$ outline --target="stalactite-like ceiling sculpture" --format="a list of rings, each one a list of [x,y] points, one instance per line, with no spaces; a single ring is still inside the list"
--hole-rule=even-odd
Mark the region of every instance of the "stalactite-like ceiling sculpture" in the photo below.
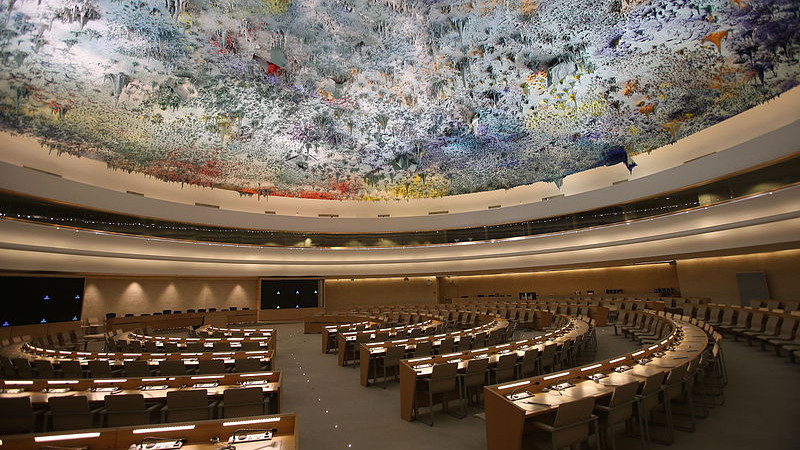
[[[385,199],[429,197],[482,191],[546,181],[559,182],[566,175],[602,165],[625,164],[634,171],[634,155],[660,147],[770,99],[798,84],[798,44],[800,40],[800,2],[787,0],[143,0],[2,0],[0,127],[9,132],[34,136],[54,150],[101,160],[114,169],[142,172],[162,180],[235,190],[244,195],[277,195],[332,199]]]

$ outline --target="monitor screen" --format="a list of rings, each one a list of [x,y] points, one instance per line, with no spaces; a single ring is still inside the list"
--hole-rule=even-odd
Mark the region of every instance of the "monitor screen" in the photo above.
[[[318,306],[319,290],[319,280],[315,279],[288,279],[284,280],[261,280],[261,309],[305,308]]]
[[[84,286],[84,278],[44,277],[0,277],[0,288],[5,298],[4,306],[0,312],[0,325],[5,326],[11,326],[44,323],[72,321],[79,321],[81,316]]]

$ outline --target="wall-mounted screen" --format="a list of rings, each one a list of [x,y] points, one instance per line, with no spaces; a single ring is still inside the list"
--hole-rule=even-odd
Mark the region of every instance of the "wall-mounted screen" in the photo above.
[[[261,309],[307,308],[310,307],[317,307],[319,304],[319,294],[320,284],[318,279],[265,279],[261,281]]]
[[[5,326],[10,326],[80,320],[83,300],[84,278],[40,277],[0,277],[0,291],[4,297],[3,307],[0,311],[0,325]]]

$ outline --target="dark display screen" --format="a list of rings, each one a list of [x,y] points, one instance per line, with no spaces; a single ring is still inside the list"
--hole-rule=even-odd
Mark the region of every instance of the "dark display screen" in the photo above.
[[[84,278],[13,277],[0,277],[0,291],[4,296],[4,306],[0,312],[0,325],[5,326],[10,326],[80,320],[83,300]]]
[[[292,279],[288,280],[261,280],[261,309],[305,308],[318,306],[319,290],[319,284],[317,279]]]

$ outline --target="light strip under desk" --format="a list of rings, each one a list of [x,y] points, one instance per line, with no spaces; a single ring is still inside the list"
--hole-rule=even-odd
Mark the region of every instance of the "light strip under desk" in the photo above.
[[[47,383],[49,385],[70,384],[78,384],[80,380],[48,380]]]
[[[192,380],[196,380],[215,379],[221,379],[225,377],[222,375],[208,375],[206,376],[191,376],[190,379]]]
[[[123,383],[129,381],[126,379],[97,379],[92,382],[100,384],[105,383]]]
[[[626,357],[617,357],[619,358],[615,358],[609,361],[610,364],[616,363],[622,361],[626,359]]]
[[[580,371],[582,372],[594,369],[602,366],[601,362],[597,364],[593,364],[593,365],[581,368]]]
[[[634,357],[642,354],[646,351],[642,350],[639,350],[641,351],[634,352],[631,356]]]
[[[433,358],[431,357],[421,357],[423,358],[419,358],[409,359],[408,362],[410,363],[422,361],[428,360]]]
[[[235,421],[227,422],[223,422],[223,426],[227,427],[228,426],[237,426],[254,424],[276,422],[278,422],[282,419],[278,417],[279,418],[272,418],[254,419]]]
[[[195,429],[195,425],[194,424],[190,425],[174,426],[160,427],[156,427],[135,429],[131,432],[134,434],[139,434],[152,433],[174,431],[178,431],[191,430]]]
[[[515,387],[528,385],[532,382],[528,381],[521,381],[513,383],[509,384],[503,385],[497,387],[498,390],[502,390]]]
[[[241,377],[250,377],[265,376],[269,376],[273,375],[273,372],[263,372],[259,373],[250,373],[238,375]]]
[[[57,435],[45,436],[38,436],[34,437],[35,442],[47,442],[56,441],[77,439],[88,438],[95,438],[100,436],[102,434],[99,432],[87,432],[85,433],[78,433]]]
[[[547,376],[543,377],[543,380],[548,380],[561,377],[564,376],[570,375],[572,373],[568,371],[566,372],[564,372]]]
[[[142,378],[142,380],[140,381],[147,382],[161,381],[165,381],[168,379],[165,377],[158,377],[156,378]]]

